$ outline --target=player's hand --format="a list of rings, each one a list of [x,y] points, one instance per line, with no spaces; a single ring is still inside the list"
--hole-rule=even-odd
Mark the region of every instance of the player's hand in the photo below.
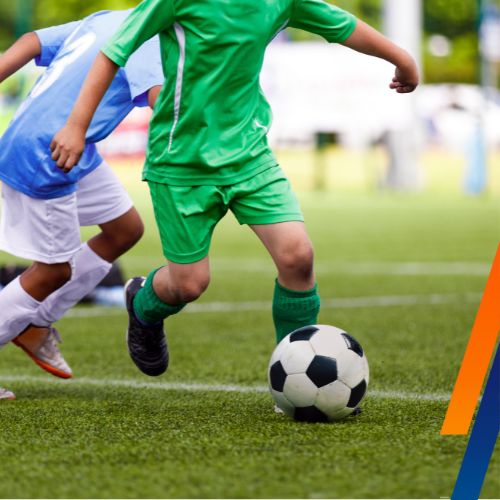
[[[400,66],[396,68],[395,75],[390,85],[390,88],[396,90],[397,93],[410,93],[415,90],[419,83],[419,78],[418,69],[415,62],[412,59],[408,64],[404,66]]]
[[[74,166],[77,165],[83,153],[85,146],[85,131],[78,127],[67,124],[54,136],[50,146],[52,154],[52,158],[56,163],[58,168],[62,169],[64,173],[69,173]]]

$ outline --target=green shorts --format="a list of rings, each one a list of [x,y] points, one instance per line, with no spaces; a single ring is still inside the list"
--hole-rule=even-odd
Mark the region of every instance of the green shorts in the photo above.
[[[261,225],[304,220],[298,201],[291,188],[289,181],[280,167],[271,167],[252,178],[233,185],[223,186],[176,186],[148,181],[156,220],[161,239],[165,257],[172,262],[184,264],[196,262],[206,257],[209,252],[213,231],[218,222],[224,217],[228,210],[232,211],[240,224]]]

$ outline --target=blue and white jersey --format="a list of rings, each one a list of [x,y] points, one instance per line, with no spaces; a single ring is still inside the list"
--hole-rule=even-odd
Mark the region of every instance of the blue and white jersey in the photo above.
[[[86,148],[78,165],[68,175],[62,172],[51,158],[50,144],[54,136],[66,123],[89,71],[100,49],[120,26],[130,11],[107,11],[96,13],[81,21],[37,31],[41,46],[41,54],[36,60],[36,64],[47,68],[19,109],[4,135],[0,139],[0,179],[13,188],[33,198],[49,199],[64,196],[75,191],[78,180],[91,172],[103,162],[94,144],[108,136],[135,106],[144,106],[148,104],[147,93],[153,86],[162,85],[164,78],[161,63],[159,41],[157,36],[145,43],[131,58],[126,66],[120,70],[97,110],[86,137]]]

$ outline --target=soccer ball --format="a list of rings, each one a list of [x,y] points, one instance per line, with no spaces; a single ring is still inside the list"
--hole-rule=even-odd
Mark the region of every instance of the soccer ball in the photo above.
[[[336,327],[325,325],[314,325],[301,328],[291,333],[280,342],[274,351],[269,364],[268,375],[270,391],[278,407],[284,412],[298,421],[323,422],[339,420],[351,414],[358,406],[365,395],[369,379],[369,371],[367,359],[361,346],[351,335]]]

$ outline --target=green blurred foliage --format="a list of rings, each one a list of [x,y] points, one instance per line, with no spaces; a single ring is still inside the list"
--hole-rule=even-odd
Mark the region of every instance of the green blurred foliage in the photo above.
[[[476,31],[477,19],[477,4],[475,0],[424,0],[423,4],[424,12],[424,29],[426,33],[438,33],[446,36],[452,38]]]
[[[86,0],[82,2],[81,0],[35,0],[35,11],[34,13],[36,22],[40,25],[49,26],[66,22],[85,17],[94,12],[104,10],[116,10],[134,7],[139,3],[138,0]]]
[[[477,4],[477,0],[423,0],[424,33],[423,56],[426,81],[430,83],[447,82],[459,82],[472,83],[477,81],[478,69]],[[22,31],[22,22],[15,24],[16,14],[22,5],[33,4],[33,27],[44,27],[62,23],[81,18],[95,11],[106,9],[120,9],[132,7],[137,4],[137,0],[55,0],[0,0],[0,51],[15,39],[16,32]],[[353,13],[378,29],[382,27],[382,18],[383,0],[336,0],[335,4]],[[443,35],[451,41],[451,53],[445,57],[436,57],[430,53],[427,42],[430,36],[436,34]],[[293,40],[306,40],[314,37],[310,34],[291,29],[290,35]],[[493,0],[496,4],[500,5],[500,0]]]
[[[447,82],[463,82],[472,83],[478,81],[478,61],[479,57],[477,28],[478,20],[478,3],[474,0],[424,0],[423,4],[424,12],[424,21],[425,43],[430,35],[437,34],[447,37],[451,42],[451,50],[449,55],[445,57],[436,57],[430,53],[427,42],[423,47],[423,56],[426,81],[430,83]]]
[[[0,51],[12,40],[14,32],[13,26],[14,12],[14,7],[12,2],[7,2],[2,0],[0,3]]]
[[[449,56],[443,57],[437,57],[432,55],[427,47],[428,36],[424,40],[423,62],[425,70],[425,81],[428,83],[450,82],[455,83],[473,83],[477,82],[479,77],[478,60],[478,39],[476,33],[467,33],[452,39],[452,48]]]
[[[383,0],[339,0],[330,2],[354,14],[376,28],[381,30],[382,10]]]

